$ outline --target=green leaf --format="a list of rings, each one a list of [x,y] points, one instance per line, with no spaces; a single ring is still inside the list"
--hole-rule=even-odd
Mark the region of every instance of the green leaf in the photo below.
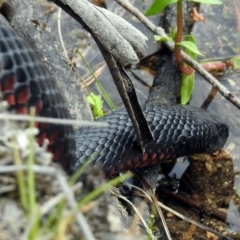
[[[104,116],[103,107],[103,100],[102,100],[100,95],[95,95],[95,94],[91,92],[89,96],[87,96],[87,100],[90,105],[91,103],[92,109],[92,110],[94,118],[96,118]]]
[[[235,70],[239,70],[240,68],[240,56],[235,56],[237,57],[232,58],[229,60],[232,64],[233,66],[232,68],[235,72]]]
[[[181,88],[181,104],[183,105],[187,104],[190,100],[193,90],[195,79],[195,73],[193,73],[189,75],[184,74],[182,77]],[[196,53],[195,53],[188,49],[190,48],[184,48],[184,50],[189,56],[195,60],[196,60]],[[195,38],[194,37],[192,33],[190,33],[190,34],[186,36],[188,41],[188,42],[192,43],[196,46]]]
[[[161,12],[169,5],[177,2],[179,0],[154,0],[154,1],[150,7],[145,13],[145,16],[148,16],[157,14]]]
[[[154,40],[158,42],[164,42],[169,41],[173,41],[173,39],[169,37],[165,36],[167,37],[162,37],[158,35],[154,35]]]
[[[196,53],[193,52],[187,48],[184,49],[184,50],[186,54],[188,54],[192,59],[196,60]],[[194,37],[192,33],[190,33],[187,37],[187,41],[189,41],[196,45],[196,42]]]
[[[222,2],[218,0],[189,0],[189,1],[202,3],[205,4],[222,4]]]
[[[173,39],[177,38],[176,37],[177,31],[177,27],[176,26],[171,28],[170,27],[169,33],[169,37],[171,37]]]
[[[190,100],[192,93],[194,85],[194,82],[195,74],[193,73],[189,75],[184,74],[182,78],[181,89],[181,104],[183,105],[187,104]]]
[[[178,45],[182,46],[186,48],[192,52],[202,56],[204,56],[198,49],[195,43],[188,41],[182,41],[175,44]]]
[[[236,194],[240,197],[240,185],[237,185],[235,190]]]

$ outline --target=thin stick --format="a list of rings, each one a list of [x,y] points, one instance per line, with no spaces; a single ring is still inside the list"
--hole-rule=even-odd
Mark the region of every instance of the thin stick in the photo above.
[[[165,231],[166,237],[170,240],[172,240],[172,238],[167,224],[164,216],[160,207],[158,209],[157,205],[158,207],[158,202],[155,195],[154,191],[148,182],[139,174],[138,173],[137,171],[134,171],[134,174],[140,179],[147,189],[147,191],[149,191],[152,201],[152,202],[156,208],[158,215],[160,218]],[[160,230],[160,227],[159,228]]]
[[[61,13],[62,9],[60,8],[59,7],[58,14],[58,21],[57,19],[58,32],[61,45],[65,56],[68,62],[70,62],[69,59],[65,45],[62,37],[61,24]]]
[[[163,204],[164,203],[158,202],[158,205],[168,211],[172,213],[178,217],[195,225],[202,229],[204,229],[206,231],[210,232],[214,234],[222,239],[233,240],[233,239],[220,233],[209,227],[198,222],[197,222],[194,220],[185,216],[178,212],[177,212]]]
[[[110,189],[109,188],[110,192],[111,192],[117,196],[118,198],[122,199],[126,202],[133,208],[135,212],[138,216],[141,221],[142,224],[148,233],[150,233],[150,231],[145,220],[143,219],[142,215],[130,200],[129,200],[118,192],[114,190],[114,188]]]

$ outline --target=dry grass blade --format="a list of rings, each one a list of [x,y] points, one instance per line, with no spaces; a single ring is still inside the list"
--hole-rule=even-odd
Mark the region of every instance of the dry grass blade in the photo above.
[[[33,117],[25,115],[19,115],[7,113],[1,113],[0,115],[0,119],[5,120],[22,121],[31,121],[33,120],[39,122],[49,123],[65,125],[75,125],[81,127],[107,127],[109,126],[108,123],[101,122],[83,121],[67,119],[52,118],[42,117]]]
[[[74,196],[72,191],[67,182],[66,179],[60,171],[57,171],[57,173],[56,178],[57,178],[60,185],[61,186],[69,205],[71,208],[75,209],[77,205],[77,202]],[[78,224],[81,228],[83,232],[86,239],[91,240],[95,240],[95,238],[85,218],[80,211],[75,211],[76,216],[76,220]]]
[[[164,217],[160,207],[158,205],[158,200],[157,200],[153,190],[148,182],[136,171],[135,172],[136,176],[141,180],[143,184],[146,188],[149,193],[150,199],[151,199],[153,204],[154,204],[155,209],[157,210],[158,216],[161,220],[164,230],[166,234],[166,237],[170,240],[172,240],[172,238],[168,227],[166,222],[165,217]],[[162,226],[158,226],[160,230],[161,227]],[[145,195],[145,190],[144,193]]]
[[[146,231],[151,237],[152,239],[156,239],[155,238],[152,234],[152,232],[148,227],[147,223],[146,222],[143,218],[139,210],[134,206],[132,202],[127,199],[127,198],[123,196],[117,191],[112,188],[111,187],[110,191],[112,194],[116,196],[120,199],[121,199],[129,204],[134,210],[138,216]]]
[[[88,78],[85,78],[81,84],[81,87],[84,88],[85,88],[90,85],[94,82],[95,82],[95,77],[98,78],[102,73],[106,66],[106,64],[104,63],[94,72],[94,76],[96,77],[91,76],[93,75],[86,77]]]
[[[63,40],[61,28],[61,14],[62,10],[63,9],[59,8],[58,13],[58,18],[57,22],[58,30],[59,37],[62,48],[67,61],[69,62],[67,63],[71,63],[71,62],[68,56],[67,51],[65,47],[64,41]]]

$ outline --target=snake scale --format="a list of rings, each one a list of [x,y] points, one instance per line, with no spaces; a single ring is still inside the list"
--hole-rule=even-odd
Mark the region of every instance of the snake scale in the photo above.
[[[74,131],[73,126],[65,126],[56,124],[38,123],[39,133],[37,137],[38,144],[42,144],[46,137],[49,141],[48,150],[53,153],[53,160],[58,162],[69,172],[73,172],[95,152],[97,152],[97,156],[93,163],[100,166],[108,177],[125,170],[129,170],[151,165],[169,159],[196,153],[212,152],[223,147],[227,139],[229,131],[227,125],[219,121],[218,117],[212,116],[203,110],[189,106],[184,106],[169,104],[147,104],[142,107],[147,120],[154,137],[154,140],[147,145],[144,154],[140,153],[136,136],[133,127],[126,110],[122,109],[116,111],[109,114],[100,120],[110,123],[108,128],[91,128],[81,129]],[[65,118],[70,118],[70,115],[66,107],[65,100],[61,95],[55,82],[45,65],[25,40],[21,37],[6,23],[0,21],[0,88],[4,100],[8,102],[10,111],[22,114],[27,114],[31,106],[35,106],[37,115],[46,117]]]

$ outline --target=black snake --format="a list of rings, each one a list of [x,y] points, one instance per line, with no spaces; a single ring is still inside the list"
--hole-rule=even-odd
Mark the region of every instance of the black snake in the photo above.
[[[144,154],[140,154],[139,147],[132,124],[125,110],[119,110],[110,114],[99,120],[108,122],[111,125],[107,128],[94,128],[80,129],[74,132],[73,127],[54,124],[49,124],[37,123],[40,132],[37,138],[40,145],[46,137],[49,139],[49,149],[54,155],[53,160],[59,162],[66,170],[71,172],[75,170],[96,151],[98,155],[94,161],[98,165],[100,165],[107,176],[111,176],[121,171],[149,166],[167,159],[174,158],[196,153],[211,152],[223,147],[228,137],[228,126],[221,122],[215,117],[200,109],[187,106],[160,104],[148,104],[142,107],[147,120],[155,140],[150,142],[147,146]],[[3,95],[3,99],[7,101],[9,105],[9,110],[24,114],[28,113],[29,107],[35,106],[37,115],[46,117],[65,118],[70,118],[64,99],[61,95],[53,79],[44,64],[25,41],[12,29],[5,22],[0,22],[0,89]]]

